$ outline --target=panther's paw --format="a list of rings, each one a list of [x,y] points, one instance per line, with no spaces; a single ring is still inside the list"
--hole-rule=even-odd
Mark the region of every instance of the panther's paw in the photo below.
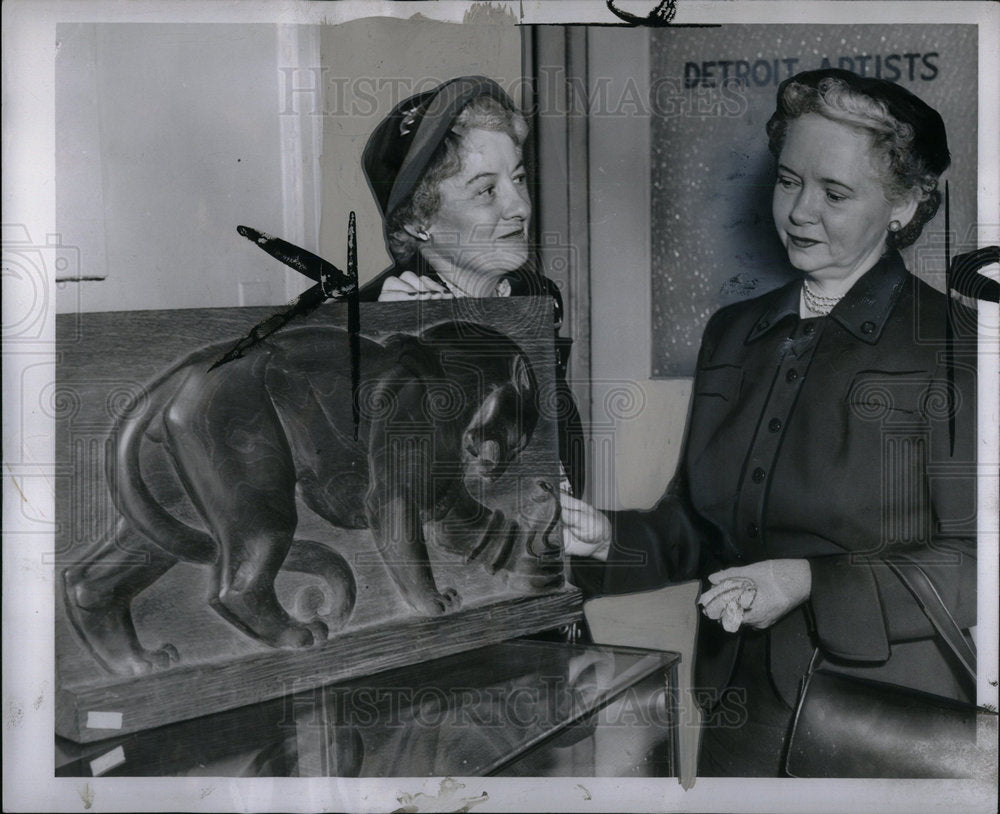
[[[461,598],[455,589],[447,588],[440,592],[435,592],[421,599],[413,605],[416,610],[426,616],[436,616],[457,610],[461,605]]]
[[[314,620],[304,624],[297,624],[289,626],[279,634],[276,644],[281,647],[300,649],[311,647],[319,643],[326,641],[328,632],[326,624],[319,620]]]
[[[175,645],[168,643],[164,643],[159,649],[153,650],[144,650],[142,654],[144,658],[150,665],[153,670],[161,670],[169,668],[172,664],[180,661],[180,657]]]

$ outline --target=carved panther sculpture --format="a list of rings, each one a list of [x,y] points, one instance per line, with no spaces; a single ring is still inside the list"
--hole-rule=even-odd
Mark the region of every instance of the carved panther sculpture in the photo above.
[[[280,605],[274,585],[279,568],[322,575],[334,591],[340,625],[350,616],[357,595],[354,574],[344,556],[322,544],[293,538],[297,524],[296,495],[327,522],[346,529],[369,528],[391,578],[409,605],[422,615],[438,615],[460,605],[456,591],[436,585],[426,546],[425,525],[434,543],[502,574],[520,590],[539,591],[562,584],[561,549],[554,536],[559,504],[547,481],[534,481],[519,509],[521,523],[474,500],[468,485],[496,480],[530,440],[538,419],[536,379],[525,354],[506,335],[480,325],[447,321],[416,336],[394,335],[382,344],[361,336],[358,434],[356,438],[347,332],[331,326],[301,326],[276,335],[253,353],[210,371],[222,344],[194,352],[154,379],[117,424],[115,454],[108,457],[107,476],[120,517],[115,533],[98,542],[86,562],[66,568],[63,575],[67,612],[72,625],[100,664],[115,674],[140,674],[167,667],[179,656],[171,644],[149,651],[140,644],[131,612],[132,601],[181,559],[213,566],[212,609],[249,636],[274,647],[307,647],[325,639],[329,630],[323,621],[298,622]],[[158,500],[147,482],[149,470],[169,468],[183,487],[183,497],[204,528],[196,528]],[[125,562],[123,548],[140,555]]]

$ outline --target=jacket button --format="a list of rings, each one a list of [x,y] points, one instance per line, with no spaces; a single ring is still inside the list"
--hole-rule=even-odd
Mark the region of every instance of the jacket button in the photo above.
[[[812,335],[815,331],[815,326],[814,322],[809,321],[804,324],[803,329],[804,334],[808,335]]]
[[[875,326],[874,322],[870,321],[865,321],[861,327],[862,332],[869,335],[875,332]]]
[[[756,483],[761,483],[765,478],[766,474],[764,468],[757,467],[752,474],[752,480]]]
[[[781,420],[776,418],[774,418],[769,421],[768,427],[771,432],[778,432],[783,427]]]
[[[749,523],[746,530],[748,537],[752,538],[756,538],[759,533],[759,526],[755,523]]]
[[[797,381],[799,375],[796,369],[792,368],[786,372],[786,381],[790,383]]]

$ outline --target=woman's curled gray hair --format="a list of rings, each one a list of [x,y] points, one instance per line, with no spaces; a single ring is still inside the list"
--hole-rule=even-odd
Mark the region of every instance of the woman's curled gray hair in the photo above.
[[[423,176],[411,195],[388,218],[385,229],[390,250],[399,263],[415,255],[419,241],[405,230],[406,226],[421,228],[431,221],[440,207],[440,183],[461,171],[461,131],[474,128],[506,133],[520,149],[527,138],[529,130],[526,120],[520,112],[504,104],[492,96],[484,95],[475,98],[459,113],[447,135],[438,147]]]
[[[863,130],[872,136],[872,147],[886,199],[893,204],[914,190],[919,190],[920,198],[914,217],[897,231],[887,233],[887,248],[903,248],[915,242],[926,224],[934,217],[940,205],[941,194],[938,188],[938,174],[930,170],[914,146],[916,134],[912,125],[898,120],[890,113],[885,103],[855,89],[837,77],[826,77],[815,86],[789,81],[778,99],[778,107],[766,125],[770,152],[777,158],[780,154],[789,123],[802,115],[816,113],[832,120]]]

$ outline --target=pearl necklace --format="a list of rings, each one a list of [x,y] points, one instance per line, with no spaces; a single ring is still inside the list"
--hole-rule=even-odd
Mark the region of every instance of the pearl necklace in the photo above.
[[[844,296],[832,297],[820,295],[812,290],[809,285],[808,281],[804,279],[802,289],[804,302],[808,310],[813,313],[820,315],[828,315],[836,305]]]

